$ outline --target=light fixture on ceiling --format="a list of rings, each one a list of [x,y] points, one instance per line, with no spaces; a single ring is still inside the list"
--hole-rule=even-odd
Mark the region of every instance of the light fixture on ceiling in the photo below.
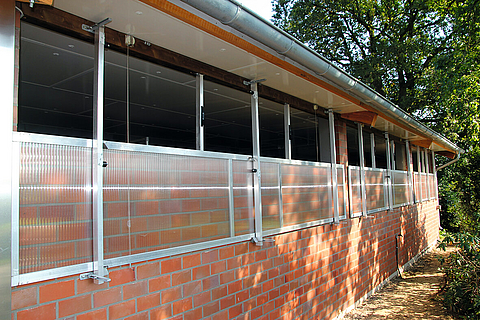
[[[135,13],[138,15],[142,15],[144,13],[141,11],[136,11]]]
[[[214,88],[213,91],[215,91],[215,92],[219,90],[220,89]]]
[[[281,74],[277,72],[276,75],[279,76]]]
[[[225,48],[221,48],[220,51],[223,52],[227,50]]]
[[[57,52],[53,52],[54,57],[55,56],[59,56],[60,54]]]
[[[157,74],[161,74],[163,72],[160,71],[156,71]]]
[[[69,44],[68,46],[69,48],[73,48],[76,46],[72,44]]]

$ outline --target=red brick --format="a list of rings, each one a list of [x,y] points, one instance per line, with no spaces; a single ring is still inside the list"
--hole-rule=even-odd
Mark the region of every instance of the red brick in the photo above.
[[[224,320],[229,319],[228,316],[228,310],[223,310],[225,311],[222,311],[213,315],[212,318],[212,320]]]
[[[137,279],[139,280],[147,278],[149,278],[160,275],[160,266],[159,262],[152,262],[154,263],[149,263],[145,265],[138,266],[137,269]]]
[[[208,291],[206,291],[194,296],[194,306],[197,307],[201,306],[210,302],[211,302],[210,292]]]
[[[210,276],[210,269],[209,265],[203,265],[199,267],[193,269],[193,279],[196,280],[204,278]]]
[[[232,258],[234,255],[234,247],[232,246],[226,246],[228,247],[221,248],[219,249],[219,253],[220,259],[225,259]]]
[[[199,308],[192,310],[185,313],[184,316],[184,320],[195,320],[202,319],[202,308]]]
[[[235,296],[233,295],[229,295],[231,296],[224,297],[224,298],[220,300],[220,306],[222,310],[225,309],[226,309],[234,305],[235,303]]]
[[[146,281],[143,281],[135,283],[127,284],[123,286],[123,300],[127,300],[138,296],[144,295],[148,293],[148,282]]]
[[[172,316],[171,305],[169,304],[167,305],[163,305],[160,307],[150,311],[150,319],[155,320],[160,320],[169,318]]]
[[[220,262],[212,263],[211,266],[211,273],[214,274],[220,273],[226,271],[226,261],[218,261]]]
[[[227,295],[227,286],[223,286],[219,287],[212,289],[212,296],[213,300],[217,300]]]
[[[220,284],[218,275],[215,275],[208,278],[203,279],[202,282],[203,286],[203,290],[209,290],[218,287]]]
[[[94,293],[94,308],[95,308],[111,304],[118,302],[122,300],[122,296],[121,287],[115,287],[117,288],[113,288],[101,291]]]
[[[78,315],[76,319],[79,320],[107,320],[107,310],[105,309],[100,309],[89,312],[79,315]]]
[[[84,312],[91,309],[91,295],[90,294],[86,295],[80,296],[66,300],[60,301],[58,303],[59,317],[63,317],[74,314]]]
[[[116,319],[124,317],[129,315],[135,313],[135,300],[130,300],[117,304],[113,305],[109,307],[109,319]]]
[[[56,319],[56,305],[57,304],[53,303],[51,304],[45,305],[20,311],[17,314],[17,320],[33,320],[31,319],[40,320],[45,320]]]
[[[11,306],[12,310],[14,310],[28,307],[36,304],[37,302],[37,287],[32,287],[28,288],[17,290],[12,291],[11,302]]]
[[[135,270],[132,268],[125,268],[123,269],[115,270],[110,272],[108,276],[112,279],[109,283],[110,287],[111,287],[135,281]]]
[[[165,304],[173,301],[178,300],[182,298],[182,289],[179,285],[179,287],[176,287],[164,290],[163,292],[162,290],[162,304]]]
[[[232,269],[231,271],[225,272],[220,274],[220,282],[221,284],[225,284],[231,282],[235,280],[235,273]]]
[[[148,312],[144,312],[142,313],[138,313],[132,316],[123,319],[126,320],[149,320],[149,314]]]
[[[191,297],[189,298],[183,299],[179,301],[174,302],[173,305],[173,315],[174,315],[185,312],[191,309],[192,309],[192,299]]]
[[[219,302],[217,301],[215,301],[211,303],[204,306],[203,307],[203,316],[206,317],[211,315],[219,311]]]
[[[202,290],[202,285],[201,281],[191,281],[193,282],[186,283],[183,287],[183,296],[185,297],[200,293]]]
[[[229,319],[232,319],[242,314],[243,313],[243,309],[241,304],[239,305],[237,305],[229,309]]]
[[[146,296],[144,296],[137,298],[137,307],[138,311],[141,311],[153,308],[153,307],[161,305],[160,304],[160,293],[158,292],[156,293],[150,294]]]
[[[184,269],[193,267],[197,266],[201,264],[201,256],[198,252],[197,254],[191,254],[183,257],[183,267]]]
[[[181,270],[181,258],[175,258],[171,259],[165,260],[161,262],[161,270],[162,274],[165,274]]]
[[[149,280],[149,291],[151,292],[158,291],[171,287],[171,276],[169,275],[165,275],[167,276],[163,276],[155,278]]]
[[[44,285],[39,288],[40,297],[39,302],[42,303],[46,302],[65,298],[73,296],[75,294],[74,290],[75,282],[74,280],[68,280],[70,281],[65,281]]]
[[[190,270],[186,270],[184,271],[176,272],[172,274],[172,286],[174,286],[186,283],[192,280],[191,273],[191,271]]]
[[[205,252],[202,253],[202,263],[204,264],[211,263],[217,261],[218,261],[218,249],[214,249],[216,250],[213,250]]]

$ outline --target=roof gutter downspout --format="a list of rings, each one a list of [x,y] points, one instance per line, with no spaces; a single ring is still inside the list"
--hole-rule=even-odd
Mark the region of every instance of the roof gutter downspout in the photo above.
[[[439,167],[435,170],[437,172],[442,169],[456,162],[460,159],[461,153],[460,151],[457,155],[457,157],[449,162]]]
[[[349,75],[313,50],[309,48],[284,31],[280,29],[234,0],[180,0],[186,3],[219,21],[256,40],[280,54],[291,59],[312,71],[312,74],[320,75],[325,79],[352,95],[356,96],[378,111],[389,116],[410,128],[414,128],[444,146],[459,153],[463,151],[447,139],[434,131],[421,124],[391,102],[360,81]]]

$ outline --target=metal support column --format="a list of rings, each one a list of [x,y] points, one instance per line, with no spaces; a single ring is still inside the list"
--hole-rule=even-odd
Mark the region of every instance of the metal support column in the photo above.
[[[419,146],[416,146],[417,156],[417,175],[418,177],[419,199],[415,199],[418,201],[416,201],[417,203],[422,201],[423,200],[422,180],[421,171],[422,173],[421,165],[422,165],[420,149]]]
[[[385,135],[386,149],[387,170],[387,182],[388,194],[389,202],[388,200],[389,206],[389,210],[393,210],[393,200],[392,179],[392,173],[393,175],[392,169],[391,158],[390,143],[388,131],[383,134]]]
[[[290,106],[287,102],[284,106],[284,123],[285,143],[285,158],[290,160],[291,158],[291,135],[290,137],[291,131],[291,121]]]
[[[425,158],[424,156],[425,162],[425,167],[426,179],[427,195],[427,199],[428,201],[431,197],[431,193],[429,179],[429,164],[428,153],[428,149],[426,149],[424,150],[425,154]]]
[[[435,153],[432,149],[432,165],[434,177],[434,181],[435,195],[435,199],[437,199],[437,204],[438,202],[438,187],[437,174],[437,170],[435,170],[436,166],[435,155]]]
[[[10,0],[0,0],[0,97],[0,108],[1,112],[0,123],[0,147],[2,151],[2,156],[0,161],[3,169],[0,174],[0,225],[2,229],[0,236],[0,247],[3,248],[0,252],[0,318],[7,319],[11,319],[11,270],[12,252],[11,248],[12,194],[12,173],[15,174],[12,170],[12,141],[13,121],[14,99],[15,75],[15,2]]]
[[[337,168],[336,161],[336,154],[335,131],[335,127],[334,114],[332,108],[327,111],[329,118],[330,153],[331,155],[332,189],[333,196],[334,212],[334,223],[337,224],[339,223],[338,196]]]
[[[414,195],[413,186],[413,182],[411,162],[411,154],[409,141],[407,139],[406,143],[406,147],[407,165],[407,170],[408,182],[410,190],[410,198],[408,202],[411,203],[413,203]]]
[[[362,204],[362,214],[363,216],[367,216],[366,198],[365,171],[365,162],[364,151],[363,130],[363,126],[361,123],[357,123],[357,127],[359,144],[358,147],[359,147],[360,167],[361,192]]]
[[[196,150],[204,151],[204,123],[205,119],[204,106],[204,76],[201,74],[197,74],[196,77]]]
[[[103,227],[103,170],[104,165],[103,154],[103,130],[104,108],[104,74],[105,54],[104,50],[105,42],[105,29],[104,25],[111,20],[107,19],[92,27],[95,32],[95,58],[94,81],[93,130],[92,163],[92,175],[93,192],[92,197],[93,201],[93,252],[94,266],[93,274],[81,275],[82,279],[89,278],[93,279],[98,285],[111,280],[106,277],[107,271],[104,267]]]
[[[251,240],[260,246],[263,245],[262,224],[262,216],[261,193],[261,167],[260,162],[259,119],[259,110],[258,83],[266,80],[253,80],[249,82],[244,82],[245,85],[250,85],[252,94],[251,97],[251,106],[252,128],[253,152],[253,164],[252,171],[254,175],[254,196],[255,218],[255,237]]]
[[[376,168],[376,164],[375,149],[375,137],[374,133],[370,133],[370,138],[371,154],[372,168]]]

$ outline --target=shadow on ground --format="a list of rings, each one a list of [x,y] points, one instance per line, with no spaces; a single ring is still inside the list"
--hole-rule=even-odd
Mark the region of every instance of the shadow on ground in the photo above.
[[[454,318],[444,309],[438,296],[438,292],[440,287],[443,282],[442,278],[443,274],[438,269],[440,264],[437,258],[440,255],[445,256],[449,254],[441,250],[435,249],[422,257],[413,267],[403,274],[403,279],[399,277],[395,279],[381,290],[357,308],[345,316],[344,319],[350,320],[369,319],[434,319],[453,320]]]

